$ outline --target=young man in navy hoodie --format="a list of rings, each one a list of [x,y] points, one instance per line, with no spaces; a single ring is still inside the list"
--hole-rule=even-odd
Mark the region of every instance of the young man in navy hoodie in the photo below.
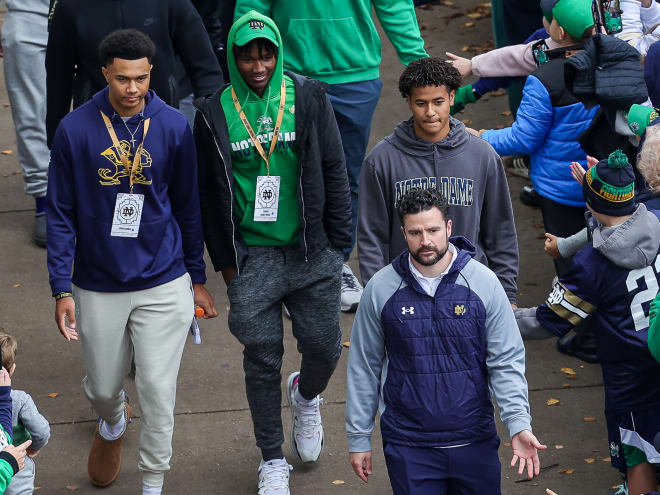
[[[169,469],[177,375],[187,333],[193,319],[194,303],[204,308],[207,317],[217,316],[212,298],[206,290],[203,238],[197,183],[196,154],[192,134],[183,115],[167,105],[149,88],[151,63],[156,48],[148,36],[136,30],[119,30],[108,35],[98,47],[107,87],[62,119],[53,139],[47,200],[47,241],[50,282],[56,302],[55,318],[61,334],[68,340],[77,340],[80,335],[87,374],[83,381],[84,392],[100,418],[89,457],[88,470],[92,482],[98,486],[109,486],[118,476],[121,465],[121,449],[130,415],[122,385],[134,358],[142,421],[139,468],[143,473],[143,494],[161,494],[165,470]]]

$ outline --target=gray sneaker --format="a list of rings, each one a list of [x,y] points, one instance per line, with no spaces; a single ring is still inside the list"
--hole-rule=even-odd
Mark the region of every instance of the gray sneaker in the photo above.
[[[359,304],[363,290],[362,286],[348,264],[344,263],[342,267],[341,304],[341,311],[346,312],[355,312]]]
[[[46,216],[44,212],[35,214],[34,235],[34,241],[37,246],[45,248],[46,246]]]

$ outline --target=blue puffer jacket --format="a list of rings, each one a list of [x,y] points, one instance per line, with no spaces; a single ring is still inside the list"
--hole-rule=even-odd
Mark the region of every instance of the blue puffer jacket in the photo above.
[[[411,272],[407,250],[372,278],[366,288],[352,329],[347,382],[347,428],[350,452],[370,451],[370,439],[376,407],[380,403],[382,437],[384,441],[402,445],[426,447],[453,446],[487,440],[496,436],[491,389],[496,394],[502,420],[512,436],[524,429],[530,429],[530,422],[526,380],[524,376],[524,349],[508,299],[494,273],[473,258],[476,249],[464,238],[454,237],[449,240],[456,248],[455,260],[432,297],[423,290]]]
[[[536,191],[541,195],[562,204],[578,207],[584,207],[584,201],[580,185],[571,177],[570,164],[574,161],[586,165],[586,155],[577,142],[578,136],[588,128],[599,107],[588,109],[567,91],[564,81],[565,52],[572,46],[547,52],[551,58],[549,62],[541,66],[528,77],[523,90],[523,96],[513,127],[497,130],[490,130],[483,133],[482,138],[489,142],[501,156],[525,154],[531,155],[530,177]]]
[[[469,288],[455,283],[460,271],[475,253],[459,250],[450,272],[444,277],[433,298],[423,293],[410,270],[407,254],[394,259],[393,266],[408,286],[400,289],[383,308],[381,316],[385,332],[385,344],[389,360],[388,377],[383,390],[383,397],[389,413],[381,417],[382,436],[390,441],[420,445],[452,445],[490,439],[496,435],[493,406],[488,385],[485,319],[486,311],[484,304]]]

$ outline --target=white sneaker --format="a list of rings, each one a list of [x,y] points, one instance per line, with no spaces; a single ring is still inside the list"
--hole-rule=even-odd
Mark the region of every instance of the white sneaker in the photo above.
[[[296,393],[298,386],[299,372],[294,372],[289,377],[287,383],[287,396],[292,415],[291,442],[292,448],[303,462],[316,462],[320,456],[324,446],[324,433],[320,411],[320,405],[323,401],[318,395],[310,401],[302,401],[296,400]]]
[[[362,295],[363,288],[359,281],[352,271],[348,264],[344,263],[342,266],[341,302],[341,312],[352,312],[356,311]]]
[[[288,464],[285,458],[280,459],[275,459],[265,462],[262,458],[258,470],[259,476],[258,495],[290,495],[289,484],[290,471],[294,468]]]

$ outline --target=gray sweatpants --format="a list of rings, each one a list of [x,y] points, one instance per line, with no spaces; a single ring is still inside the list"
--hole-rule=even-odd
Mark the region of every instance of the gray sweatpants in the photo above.
[[[35,473],[35,463],[31,458],[27,457],[25,459],[25,464],[24,468],[14,475],[11,480],[9,485],[5,490],[4,495],[31,495],[34,493]]]
[[[190,276],[186,274],[172,281],[147,290],[117,293],[103,293],[84,290],[74,286],[77,326],[82,346],[86,372],[83,382],[84,392],[98,415],[112,425],[120,420],[124,409],[123,385],[134,356],[136,368],[136,384],[141,412],[140,455],[139,469],[143,472],[143,483],[153,486],[161,486],[171,458],[177,378],[184,345],[193,318],[194,310]]]
[[[302,356],[299,385],[299,391],[303,397],[311,399],[324,390],[337,364],[341,351],[341,330],[339,325],[342,254],[339,250],[327,248],[306,263],[298,247],[250,247],[246,265],[228,286],[228,294],[230,302],[229,323],[230,332],[244,345],[244,366],[247,396],[252,417],[257,446],[264,450],[276,449],[283,444],[284,438],[281,417],[281,367],[284,350],[283,343],[282,303],[286,304],[292,318],[292,329]]]
[[[8,9],[2,29],[2,45],[4,53],[4,72],[6,86],[16,133],[18,160],[23,172],[24,189],[27,194],[39,197],[46,195],[47,181],[47,171],[50,153],[46,143],[46,81],[45,58],[48,35],[47,20],[49,1],[43,0],[43,12],[28,12],[17,10],[16,1],[8,5]]]

